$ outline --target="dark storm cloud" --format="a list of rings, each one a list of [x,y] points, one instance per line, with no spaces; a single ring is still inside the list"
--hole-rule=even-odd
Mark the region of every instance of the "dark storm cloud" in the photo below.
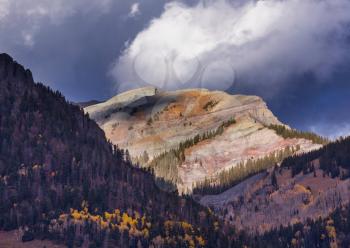
[[[76,101],[93,98],[107,98],[113,94],[114,84],[108,75],[108,71],[111,64],[124,48],[127,41],[133,39],[139,31],[143,29],[151,19],[160,15],[163,9],[164,0],[134,1],[110,0],[96,1],[92,0],[86,1],[81,0],[69,1],[57,0],[53,1],[39,0],[8,1],[0,0],[0,50],[9,53],[17,60],[31,68],[37,81],[42,81],[56,89],[60,90],[69,98]],[[139,15],[129,16],[131,5],[139,3]]]
[[[165,48],[172,51],[173,72],[169,74],[168,88],[195,87],[199,86],[215,89],[222,89],[235,93],[257,94],[263,97],[276,115],[283,121],[294,127],[316,131],[329,136],[350,133],[350,119],[349,114],[350,100],[349,44],[345,41],[349,32],[349,9],[350,3],[346,0],[285,0],[281,1],[273,0],[260,1],[240,0],[223,1],[205,0],[190,0],[166,4],[170,1],[160,0],[124,1],[120,0],[77,0],[73,1],[59,0],[0,0],[0,51],[8,53],[25,66],[31,68],[37,81],[41,81],[63,92],[69,100],[78,101],[97,99],[102,100],[114,95],[118,89],[124,89],[141,86],[150,79],[156,84],[163,67],[154,55],[159,55],[159,50]],[[198,59],[202,65],[210,62],[199,78],[192,77],[192,70],[198,70]],[[143,80],[135,80],[131,72],[136,69]],[[135,63],[133,51],[144,51]],[[178,81],[191,80],[189,84]],[[230,87],[233,77],[235,84]]]
[[[349,113],[350,105],[350,62],[346,62],[343,68],[339,68],[328,80],[320,82],[312,73],[307,73],[303,75],[291,77],[284,85],[285,87],[279,89],[279,94],[272,96],[270,92],[276,91],[268,85],[264,87],[247,87],[247,84],[241,83],[237,83],[230,91],[234,93],[255,94],[263,97],[267,102],[270,108],[278,117],[281,121],[295,128],[302,130],[308,130],[333,138],[350,135],[350,117]]]

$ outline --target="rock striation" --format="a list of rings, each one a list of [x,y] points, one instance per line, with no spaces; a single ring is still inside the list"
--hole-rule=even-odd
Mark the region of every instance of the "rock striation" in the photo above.
[[[185,159],[178,165],[177,172],[179,179],[177,183],[178,189],[182,192],[190,191],[195,184],[207,178],[215,177],[220,171],[228,169],[244,161],[263,157],[288,147],[299,147],[301,152],[317,149],[321,145],[314,144],[310,141],[305,139],[284,139],[266,126],[273,125],[284,125],[273,114],[262,99],[256,96],[234,95],[219,91],[211,91],[204,89],[192,89],[173,91],[162,91],[152,87],[146,87],[125,92],[99,104],[88,106],[85,110],[100,126],[105,132],[108,139],[121,148],[129,150],[131,157],[135,158],[143,155],[146,150],[150,161],[164,152],[173,149],[177,149],[180,143],[206,133],[217,129],[224,123],[234,119],[235,123],[225,128],[222,134],[200,142],[190,147],[185,150]]]

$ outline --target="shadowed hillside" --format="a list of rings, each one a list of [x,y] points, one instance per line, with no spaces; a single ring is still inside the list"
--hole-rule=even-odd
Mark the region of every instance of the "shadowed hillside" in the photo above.
[[[39,83],[34,83],[30,72],[15,62],[7,54],[0,54],[0,61],[0,230],[12,230],[20,228],[24,230],[23,240],[30,240],[34,238],[47,238],[65,241],[67,246],[88,244],[98,247],[105,244],[118,245],[124,247],[140,245],[145,248],[152,244],[169,242],[169,246],[185,245],[191,242],[198,248],[217,241],[218,233],[213,232],[214,220],[206,210],[190,199],[181,198],[173,194],[163,192],[157,187],[151,174],[141,169],[134,168],[131,164],[128,151],[119,149],[107,141],[103,131],[78,106],[68,103],[62,95]],[[166,228],[175,230],[165,233]],[[201,226],[200,230],[191,226]],[[188,235],[187,242],[183,236]]]

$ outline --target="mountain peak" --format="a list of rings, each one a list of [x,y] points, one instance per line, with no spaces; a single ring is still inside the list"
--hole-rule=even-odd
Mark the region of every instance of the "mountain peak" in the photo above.
[[[3,80],[13,80],[27,82],[33,82],[33,79],[32,74],[30,70],[26,69],[21,65],[14,61],[12,57],[5,53],[1,53],[3,54],[0,54],[0,78]]]
[[[13,62],[13,58],[9,55],[5,53],[0,53],[0,61],[4,61]]]
[[[217,173],[236,166],[241,163],[250,159],[257,159],[291,147],[299,147],[303,150],[318,148],[311,141],[300,139],[285,139],[269,128],[270,125],[288,127],[279,121],[268,108],[266,104],[259,96],[233,95],[226,92],[203,89],[190,89],[171,91],[159,91],[155,88],[147,87],[126,92],[116,96],[105,102],[85,108],[86,112],[97,122],[111,141],[124,149],[128,149],[133,159],[142,165],[151,166],[155,171],[157,176],[169,179],[177,184],[180,191],[185,192],[195,184],[207,178],[216,177]],[[170,153],[181,149],[181,155],[174,159]],[[148,161],[142,161],[144,155]]]
[[[156,87],[152,86],[145,86],[147,87],[138,88],[127,91],[117,95],[116,96],[111,98],[108,102],[115,102],[116,100],[120,102],[129,102],[136,99],[147,96],[152,96],[157,94],[159,90]]]

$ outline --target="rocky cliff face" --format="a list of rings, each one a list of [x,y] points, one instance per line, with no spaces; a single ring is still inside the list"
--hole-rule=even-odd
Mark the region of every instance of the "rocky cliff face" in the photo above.
[[[86,112],[96,121],[105,132],[108,139],[122,148],[127,148],[133,158],[144,156],[145,150],[149,159],[146,164],[163,152],[178,148],[180,143],[192,139],[197,135],[201,135],[212,132],[224,125],[223,132],[185,148],[184,159],[180,161],[173,173],[177,173],[177,185],[180,191],[185,192],[191,189],[194,184],[208,178],[215,177],[218,172],[232,167],[243,161],[259,158],[289,147],[299,147],[301,152],[311,150],[321,147],[306,139],[284,139],[266,126],[273,125],[283,125],[273,114],[262,99],[256,96],[231,95],[224,92],[201,89],[192,89],[168,92],[160,91],[152,87],[148,87],[130,91],[116,96],[105,102],[85,108]],[[235,120],[234,124],[229,120]]]

